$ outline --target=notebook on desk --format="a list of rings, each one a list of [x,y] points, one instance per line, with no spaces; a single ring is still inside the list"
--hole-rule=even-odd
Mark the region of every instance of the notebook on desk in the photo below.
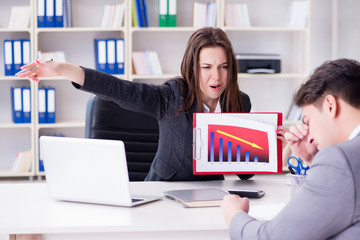
[[[45,136],[40,136],[40,158],[44,161],[44,165],[46,180],[50,197],[59,200],[102,204],[131,207],[156,200],[162,198],[159,196],[146,196],[140,195],[134,196],[130,195],[129,182],[124,143],[122,141],[110,140],[91,139],[60,137]]]
[[[229,193],[223,191],[223,190],[215,188],[204,188],[200,189],[186,189],[176,190],[164,191],[164,195],[166,198],[180,202],[184,207],[215,207],[220,206],[221,201],[222,201],[224,196],[228,195]]]

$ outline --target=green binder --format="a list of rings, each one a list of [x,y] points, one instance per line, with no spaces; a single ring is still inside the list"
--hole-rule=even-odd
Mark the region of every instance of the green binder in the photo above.
[[[176,27],[177,15],[177,0],[168,0],[168,26],[171,27]]]
[[[132,26],[135,27],[139,27],[138,18],[136,7],[136,5],[135,0],[132,0],[131,4],[132,12]]]
[[[168,0],[159,0],[159,27],[168,27]]]

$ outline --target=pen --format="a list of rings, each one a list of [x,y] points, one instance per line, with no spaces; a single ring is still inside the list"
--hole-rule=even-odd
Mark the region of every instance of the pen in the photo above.
[[[36,66],[26,69],[20,71],[15,74],[15,76],[16,76],[25,72],[38,68],[38,66]],[[46,60],[40,63],[47,63],[53,61],[53,59],[49,59],[47,60]]]

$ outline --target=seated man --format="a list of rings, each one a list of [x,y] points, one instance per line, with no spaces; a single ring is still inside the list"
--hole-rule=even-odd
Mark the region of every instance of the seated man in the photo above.
[[[302,124],[290,127],[285,134],[285,138],[290,146],[293,153],[311,164],[311,168],[302,187],[280,213],[272,221],[259,221],[251,217],[247,213],[249,209],[249,200],[235,195],[227,195],[222,202],[222,207],[226,222],[230,225],[230,239],[359,239],[360,233],[360,114],[360,63],[346,58],[327,62],[315,70],[308,81],[301,86],[294,99],[296,104],[302,108]]]

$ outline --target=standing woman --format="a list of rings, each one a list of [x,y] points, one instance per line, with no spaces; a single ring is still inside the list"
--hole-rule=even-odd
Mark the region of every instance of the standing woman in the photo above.
[[[219,180],[224,179],[223,175],[193,175],[192,153],[193,113],[198,112],[250,112],[251,106],[249,96],[239,90],[237,79],[237,64],[232,46],[227,36],[221,29],[208,27],[199,29],[193,33],[188,42],[181,66],[181,77],[171,79],[161,85],[156,85],[132,82],[119,79],[111,75],[84,67],[80,67],[67,63],[59,63],[55,62],[43,63],[36,61],[22,67],[22,70],[37,66],[36,68],[20,74],[19,77],[25,77],[38,82],[40,77],[62,76],[72,81],[76,88],[93,93],[106,100],[114,101],[122,107],[134,111],[145,113],[157,119],[159,124],[159,142],[158,149],[150,170],[145,180],[152,181],[178,181]],[[240,178],[246,178],[250,175],[244,175]]]

